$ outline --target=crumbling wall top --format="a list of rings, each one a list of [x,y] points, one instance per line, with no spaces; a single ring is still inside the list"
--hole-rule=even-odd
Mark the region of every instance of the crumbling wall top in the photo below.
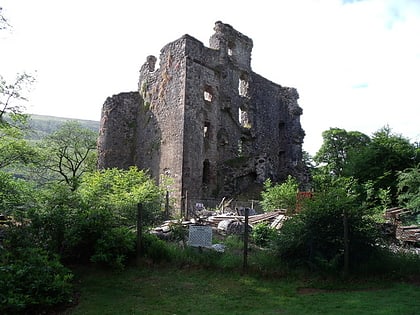
[[[218,20],[215,24],[214,30],[215,32],[210,39],[210,48],[216,49],[220,49],[220,41],[226,41],[228,44],[233,45],[237,42],[239,42],[243,45],[249,48],[251,51],[253,47],[253,43],[252,39],[243,34],[236,30],[230,25],[224,23]]]
[[[215,33],[211,36],[209,42],[210,48],[214,49],[219,50],[222,58],[227,56],[239,66],[246,69],[251,69],[251,54],[253,46],[253,42],[252,39],[241,33],[228,24],[223,23],[220,21],[216,21],[214,29]]]

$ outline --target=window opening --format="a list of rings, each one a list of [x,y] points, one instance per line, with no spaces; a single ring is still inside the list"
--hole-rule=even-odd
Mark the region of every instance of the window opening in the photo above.
[[[203,134],[205,139],[208,139],[210,136],[210,122],[206,122],[204,123]]]
[[[227,52],[230,57],[231,55],[232,57],[233,53],[235,47],[235,44],[233,42],[229,42],[227,48]]]
[[[280,167],[283,167],[285,165],[286,155],[285,157],[285,152],[284,150],[280,150],[278,155],[279,157],[279,161]]]
[[[241,126],[248,129],[251,128],[251,124],[249,119],[248,112],[245,110],[241,110],[243,109],[239,108],[239,122]]]
[[[210,86],[206,86],[204,90],[204,100],[208,102],[212,102],[213,96],[213,92],[211,87]]]
[[[281,140],[285,135],[285,124],[284,122],[280,122],[279,125],[279,136]]]
[[[203,184],[208,184],[210,181],[210,163],[208,159],[205,159],[203,163],[203,171],[202,180]]]
[[[238,91],[240,96],[244,96],[244,97],[248,96],[249,83],[248,76],[247,74],[243,73],[239,78],[239,82]]]

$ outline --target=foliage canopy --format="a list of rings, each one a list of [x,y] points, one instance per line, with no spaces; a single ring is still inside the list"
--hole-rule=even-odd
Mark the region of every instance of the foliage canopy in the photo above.
[[[262,199],[261,203],[264,211],[271,211],[275,209],[286,209],[288,213],[292,213],[295,211],[296,203],[296,197],[298,190],[298,185],[297,180],[289,175],[285,182],[280,184],[274,185],[269,178],[264,183],[264,189],[262,193],[261,192]]]

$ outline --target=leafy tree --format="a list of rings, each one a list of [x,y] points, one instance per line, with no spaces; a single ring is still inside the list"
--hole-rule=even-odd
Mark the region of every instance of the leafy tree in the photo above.
[[[6,243],[6,250],[0,251],[0,265],[1,263],[0,282],[1,291],[0,300],[0,312],[3,314],[45,314],[49,310],[56,306],[71,302],[73,295],[72,275],[71,271],[64,267],[57,256],[52,256],[47,252],[39,248],[33,246],[9,249]]]
[[[398,181],[397,185],[398,189],[398,200],[400,204],[409,209],[412,210],[412,216],[417,217],[414,221],[418,224],[420,224],[420,164],[415,167],[407,169],[398,173]]]
[[[133,166],[126,170],[122,170],[116,168],[101,170],[85,174],[78,191],[86,207],[103,209],[107,209],[114,214],[116,222],[123,224],[134,225],[136,218],[135,218],[137,206],[141,202],[145,207],[144,220],[150,223],[156,214],[160,209],[160,202],[163,195],[162,192],[153,179],[145,172]]]
[[[0,213],[6,215],[21,216],[22,212],[26,212],[31,206],[34,202],[35,198],[35,191],[31,184],[21,179],[16,179],[10,174],[0,171]]]
[[[27,96],[25,95],[30,89],[31,85],[35,82],[35,78],[33,75],[25,73],[17,74],[17,75],[13,83],[8,83],[0,74],[0,124],[10,124],[6,119],[8,113],[12,117],[14,121],[24,119],[26,119],[25,115],[23,115],[25,108],[23,102],[27,101]]]
[[[369,144],[351,152],[348,158],[348,162],[345,167],[343,174],[349,176],[354,176],[362,185],[371,181],[373,184],[372,188],[376,191],[385,190],[390,190],[391,202],[394,206],[397,202],[397,182],[398,172],[413,167],[418,163],[415,146],[409,142],[409,140],[400,135],[392,133],[390,127],[384,127],[373,134],[371,141]]]
[[[143,225],[150,224],[159,212],[160,208],[161,191],[149,175],[132,166],[129,170],[113,169],[107,169],[84,174],[83,179],[76,192],[81,203],[80,208],[74,210],[68,218],[68,227],[65,231],[65,246],[64,255],[67,260],[77,262],[85,262],[90,259],[96,262],[104,263],[113,267],[121,268],[133,251],[133,228],[136,224],[137,205],[141,202],[144,206],[143,217]],[[124,245],[120,247],[115,245],[119,243]]]
[[[23,179],[16,179],[11,174],[0,172],[0,213],[7,216],[6,223],[2,222],[0,229],[1,238],[0,243],[0,314],[37,314],[44,313],[47,309],[56,305],[70,301],[73,294],[71,279],[73,275],[60,262],[58,257],[54,255],[49,251],[44,250],[45,245],[37,235],[45,232],[46,225],[39,225],[39,231],[34,231],[38,223],[33,221],[31,213],[38,208],[38,197],[39,191]]]
[[[95,245],[95,252],[91,259],[92,262],[104,264],[105,265],[120,270],[124,269],[126,263],[129,257],[134,256],[136,245],[136,235],[127,227],[113,227],[108,232],[103,234],[101,238],[98,239]]]
[[[330,177],[329,185],[326,181],[314,186],[319,187],[313,198],[307,199],[303,206],[302,211],[295,215],[285,222],[275,241],[275,249],[278,256],[291,264],[304,265],[314,269],[340,271],[344,263],[344,257],[345,243],[343,214],[347,218],[349,229],[349,251],[350,262],[357,264],[367,260],[377,239],[376,229],[374,223],[366,217],[360,207],[354,187],[354,179],[341,177],[335,178]],[[315,177],[315,182],[319,179]]]
[[[61,254],[63,261],[74,263],[84,263],[92,261],[121,269],[129,257],[134,253],[135,233],[133,228],[136,224],[137,205],[141,202],[144,206],[143,217],[144,226],[150,224],[156,216],[160,214],[161,191],[147,173],[133,167],[128,170],[114,169],[107,169],[83,174],[80,184],[76,190],[72,191],[70,186],[63,183],[53,182],[43,189],[39,197],[41,203],[38,208],[30,213],[30,218],[32,230],[32,239],[50,252]]]
[[[296,180],[289,175],[285,182],[274,186],[269,178],[264,183],[264,191],[261,193],[262,199],[261,203],[264,211],[271,211],[275,209],[286,209],[288,213],[292,213],[295,211],[296,203],[296,197],[298,190],[298,184]]]
[[[79,184],[81,176],[87,171],[91,171],[95,169],[96,157],[96,146],[97,134],[91,130],[83,127],[77,121],[68,121],[63,124],[60,129],[44,139],[42,143],[44,150],[44,157],[40,163],[46,169],[57,175],[62,180],[75,192]]]
[[[23,114],[24,107],[21,102],[26,100],[25,93],[29,89],[29,85],[33,83],[34,79],[31,75],[25,74],[19,74],[13,84],[8,84],[0,74],[0,170],[18,163],[28,164],[36,155],[36,150],[24,139],[27,122],[27,115]]]
[[[357,131],[351,131],[347,132],[346,130],[338,128],[331,128],[322,133],[323,139],[323,143],[321,147],[314,157],[314,161],[322,166],[326,173],[337,175],[341,175],[348,158],[349,152],[365,146],[370,142],[370,138],[366,135]]]
[[[25,108],[22,101],[26,101],[25,93],[34,81],[34,77],[25,73],[18,74],[14,83],[10,84],[0,75],[0,169],[0,213],[7,216],[7,229],[3,223],[0,227],[0,289],[0,314],[32,314],[45,313],[54,306],[71,301],[73,294],[71,272],[61,264],[58,257],[42,249],[33,237],[31,222],[28,218],[30,213],[36,206],[37,199],[32,186],[27,182],[21,179],[16,179],[2,170],[11,167],[18,162],[29,163],[35,154],[36,150],[24,140],[24,132],[27,121],[27,115],[23,114]],[[0,6],[0,31],[10,26],[4,16]]]
[[[266,247],[270,245],[277,235],[277,230],[271,227],[270,226],[269,224],[265,223],[259,223],[254,226],[253,226],[251,235],[253,240],[255,244],[262,247]]]
[[[14,165],[22,163],[27,164],[35,160],[37,155],[37,151],[34,146],[24,139],[24,134],[22,130],[13,126],[6,125],[0,126],[0,169],[5,169]]]
[[[375,183],[370,180],[360,185],[359,184],[359,189],[361,204],[366,211],[366,214],[371,216],[376,222],[383,222],[385,218],[384,217],[385,210],[391,207],[392,203],[391,196],[391,192],[390,188],[383,188],[375,189]]]
[[[314,157],[308,152],[303,150],[302,155],[303,162],[307,170],[309,170],[310,174],[314,169],[316,164],[314,160]]]

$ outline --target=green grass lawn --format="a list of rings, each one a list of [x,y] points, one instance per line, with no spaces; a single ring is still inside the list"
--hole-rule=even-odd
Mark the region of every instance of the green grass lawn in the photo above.
[[[420,287],[412,284],[401,283],[353,282],[348,284],[338,283],[326,283],[322,281],[309,281],[281,279],[268,279],[231,272],[219,272],[211,270],[194,270],[159,267],[136,268],[131,267],[121,273],[87,268],[76,270],[76,279],[79,283],[80,297],[78,305],[64,313],[67,314],[113,314],[154,314],[158,315],[173,314],[195,314],[199,315],[216,314],[242,315],[247,314],[289,314],[293,315],[306,314],[358,314],[399,314],[403,315],[420,314]]]

